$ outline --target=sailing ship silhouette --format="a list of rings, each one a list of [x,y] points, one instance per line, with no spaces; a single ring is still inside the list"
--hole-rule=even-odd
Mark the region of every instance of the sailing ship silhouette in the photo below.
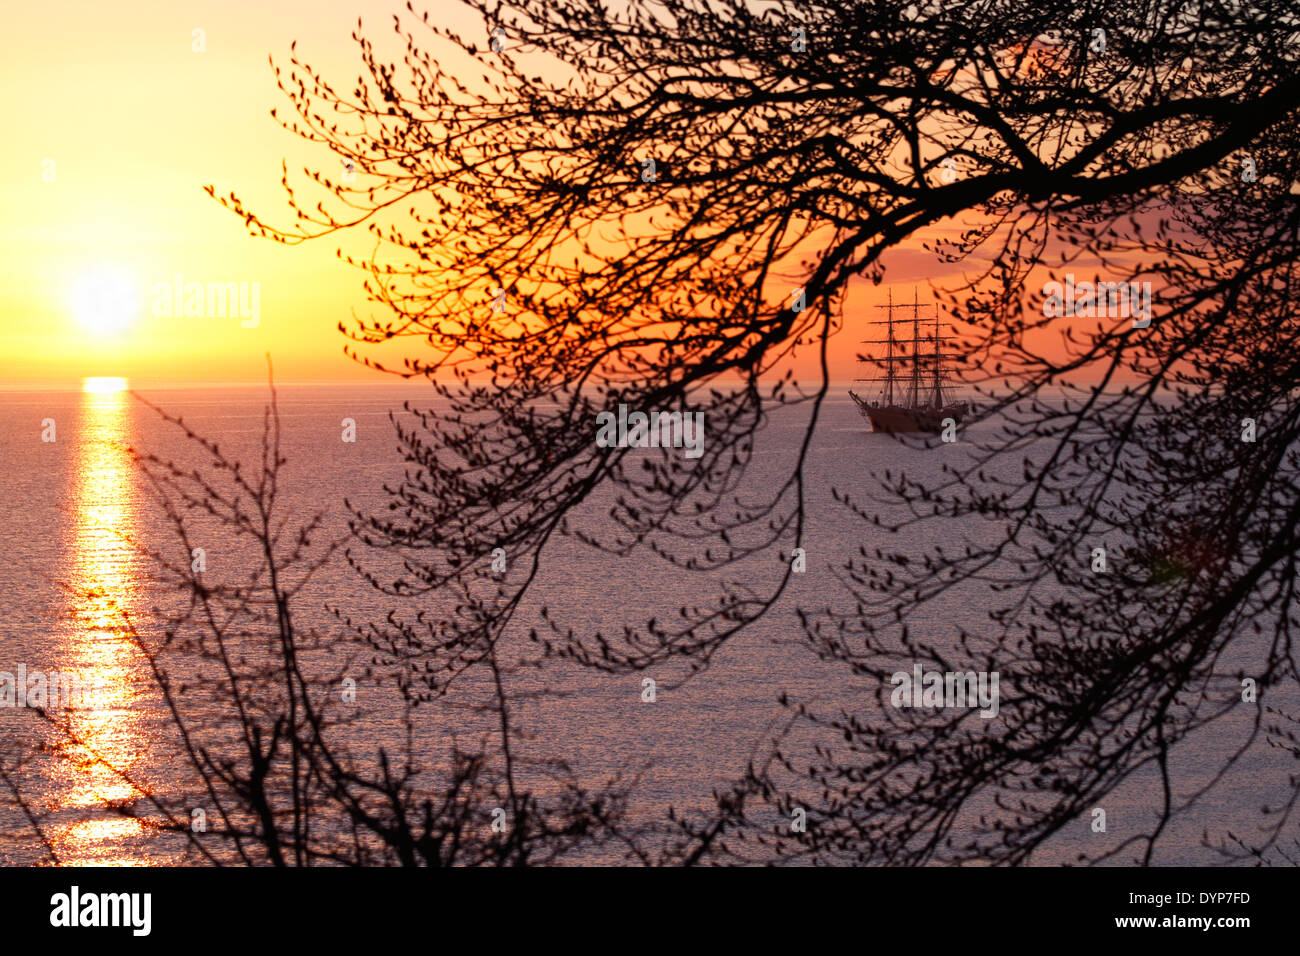
[[[941,335],[937,313],[933,316],[934,326],[933,335],[923,335],[921,329],[921,311],[915,290],[913,305],[894,304],[890,293],[889,304],[876,307],[887,311],[888,319],[869,323],[888,326],[887,339],[863,340],[864,344],[886,344],[888,349],[883,357],[859,358],[859,362],[884,367],[883,375],[855,380],[881,385],[877,399],[869,402],[851,390],[849,394],[873,432],[941,432],[947,418],[959,424],[969,412],[969,403],[955,399],[946,374],[945,360],[955,356],[941,351],[942,342],[953,337]],[[894,310],[912,309],[910,338],[901,338],[894,333],[897,325],[906,326],[908,319],[895,319]]]

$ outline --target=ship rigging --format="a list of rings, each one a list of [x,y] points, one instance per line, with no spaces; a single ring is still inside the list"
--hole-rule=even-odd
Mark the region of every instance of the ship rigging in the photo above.
[[[948,379],[946,361],[958,357],[942,350],[943,342],[953,337],[941,334],[937,312],[933,316],[933,335],[923,334],[921,308],[914,289],[914,302],[910,305],[893,303],[891,291],[888,304],[876,307],[887,311],[887,319],[869,323],[888,327],[885,339],[863,340],[864,344],[887,345],[886,355],[873,358],[859,358],[859,362],[883,367],[883,374],[856,380],[880,385],[876,400],[868,402],[854,392],[848,392],[873,431],[894,432],[940,432],[947,419],[958,425],[969,411],[968,403],[957,400]],[[907,338],[896,335],[896,326],[908,326],[909,318],[895,319],[895,311],[910,309],[911,337]]]

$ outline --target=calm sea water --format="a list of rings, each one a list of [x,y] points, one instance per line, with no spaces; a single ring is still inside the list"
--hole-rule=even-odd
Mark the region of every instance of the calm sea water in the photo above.
[[[127,606],[146,618],[151,599],[137,557],[121,535],[152,543],[167,536],[123,450],[129,444],[169,456],[185,456],[177,433],[122,392],[10,392],[0,392],[0,496],[6,512],[0,531],[0,670],[13,672],[17,666],[93,673],[108,686],[104,700],[76,714],[76,732],[120,769],[166,785],[166,770],[158,756],[168,728],[139,659],[114,630],[113,605]],[[937,459],[962,453],[954,447],[910,451],[885,438],[868,434],[847,396],[839,389],[825,409],[808,462],[808,568],[773,613],[728,643],[708,671],[644,704],[640,675],[613,676],[565,667],[552,671],[549,685],[561,693],[520,706],[535,755],[568,759],[593,781],[618,770],[650,765],[635,809],[648,817],[698,806],[742,768],[781,711],[778,695],[849,708],[875,706],[872,689],[844,669],[818,662],[801,641],[794,608],[852,607],[831,569],[880,536],[831,499],[832,487],[861,497],[872,487],[869,474],[884,467],[932,470]],[[286,507],[299,515],[324,508],[332,531],[344,530],[344,497],[364,508],[384,501],[380,485],[402,474],[388,413],[406,398],[425,399],[424,389],[340,387],[281,387]],[[616,632],[622,623],[671,617],[681,605],[707,601],[707,584],[645,556],[619,561],[563,539],[548,551],[533,596],[518,618],[519,640],[544,602],[556,621],[580,630]],[[72,864],[147,864],[167,861],[167,853],[139,825],[103,812],[104,802],[129,795],[128,784],[95,763],[47,759],[23,778],[33,805],[55,809],[46,829],[61,858]],[[1237,771],[1206,795],[1165,844],[1162,863],[1212,862],[1217,858],[1200,846],[1202,830],[1255,835],[1258,807],[1284,794],[1288,769],[1275,751],[1258,744]],[[261,434],[265,389],[249,387],[147,393],[234,453],[251,456]],[[1069,862],[1087,835],[1090,852],[1150,821],[1157,791],[1153,777],[1143,777],[1106,800],[1110,833],[1089,836],[1085,817],[1038,856],[1041,863]],[[301,603],[309,616],[329,602],[356,619],[382,614],[388,604],[341,562],[322,577]],[[755,488],[772,487],[803,434],[798,413],[777,417],[761,434],[751,477]],[[1199,781],[1248,731],[1244,718],[1218,725],[1175,756],[1178,779]],[[971,586],[928,611],[935,633],[991,627],[986,616],[995,597]],[[17,863],[33,858],[36,843],[18,814],[0,814],[0,860]],[[23,711],[0,709],[5,745],[19,750],[42,733]],[[441,712],[426,730],[435,743],[471,737],[478,728]],[[358,743],[373,750],[394,728],[380,718],[357,726]],[[773,556],[730,575],[770,580]],[[356,421],[357,442],[339,441],[343,418]],[[958,531],[930,526],[924,534],[954,537],[927,543],[956,544]],[[71,597],[58,582],[95,593],[91,599]],[[208,561],[235,560],[218,546],[209,548]],[[592,507],[579,520],[600,522],[601,507]],[[53,443],[40,440],[50,418],[56,430]]]

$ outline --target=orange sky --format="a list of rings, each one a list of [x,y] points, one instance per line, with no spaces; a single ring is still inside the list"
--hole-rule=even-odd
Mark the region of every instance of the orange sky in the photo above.
[[[337,323],[365,306],[360,275],[336,260],[331,239],[290,248],[249,236],[241,221],[203,193],[203,184],[238,193],[249,207],[284,225],[290,220],[279,184],[283,157],[291,171],[334,161],[280,128],[268,111],[288,106],[273,81],[268,53],[286,63],[289,45],[344,90],[361,68],[351,33],[361,10],[370,36],[385,42],[399,4],[329,0],[203,0],[136,0],[123,4],[81,1],[10,7],[0,44],[7,147],[0,154],[0,179],[5,185],[0,221],[0,334],[4,385],[63,384],[89,376],[126,376],[134,382],[263,381],[268,351],[280,380],[387,380],[344,358]],[[847,302],[848,331],[833,343],[832,378],[843,380],[858,374],[853,358],[869,330],[857,322],[876,316],[870,306],[885,299],[886,288],[862,284]],[[258,293],[256,327],[237,314],[185,316],[189,283],[235,284]],[[935,259],[912,246],[888,258],[896,295],[911,299],[911,284],[935,276]],[[157,286],[173,289],[181,276],[180,315],[155,316]],[[471,36],[478,26],[457,9],[455,26]],[[106,312],[101,306],[104,288],[122,304]],[[204,52],[195,52],[195,29],[203,30]]]
[[[279,184],[281,158],[301,167],[314,156],[268,115],[282,101],[266,56],[282,58],[295,38],[318,64],[346,77],[358,72],[350,34],[360,8],[375,28],[387,18],[388,5],[292,0],[256,4],[247,0],[137,0],[122,4],[80,1],[8,6],[0,46],[7,146],[0,154],[5,200],[0,215],[0,329],[5,383],[105,375],[182,380],[264,379],[267,351],[284,379],[374,378],[343,357],[336,323],[364,304],[358,276],[332,257],[337,243],[286,248],[248,236],[241,221],[201,192],[203,183],[236,190],[258,208],[276,214],[283,208]],[[259,284],[259,321],[254,329],[235,317],[155,317],[155,284],[196,282]],[[114,331],[85,313],[86,288],[128,289],[139,305],[122,328]],[[204,29],[205,52],[194,52],[194,29]]]

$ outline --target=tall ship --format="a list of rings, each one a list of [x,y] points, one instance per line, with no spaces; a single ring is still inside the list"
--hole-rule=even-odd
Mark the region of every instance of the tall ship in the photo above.
[[[887,311],[887,318],[869,324],[887,326],[887,338],[874,340],[863,340],[864,344],[887,345],[885,355],[873,358],[859,358],[859,362],[879,367],[883,374],[855,380],[877,384],[878,391],[869,402],[851,390],[850,395],[873,432],[941,432],[946,418],[959,424],[970,411],[969,403],[955,399],[945,362],[957,356],[942,351],[942,343],[954,337],[941,335],[937,313],[933,308],[933,334],[923,334],[921,309],[914,289],[914,301],[911,306],[893,303],[891,291],[888,304],[876,307]],[[896,318],[895,312],[909,309],[912,316]],[[923,321],[928,325],[932,317],[926,316]]]

